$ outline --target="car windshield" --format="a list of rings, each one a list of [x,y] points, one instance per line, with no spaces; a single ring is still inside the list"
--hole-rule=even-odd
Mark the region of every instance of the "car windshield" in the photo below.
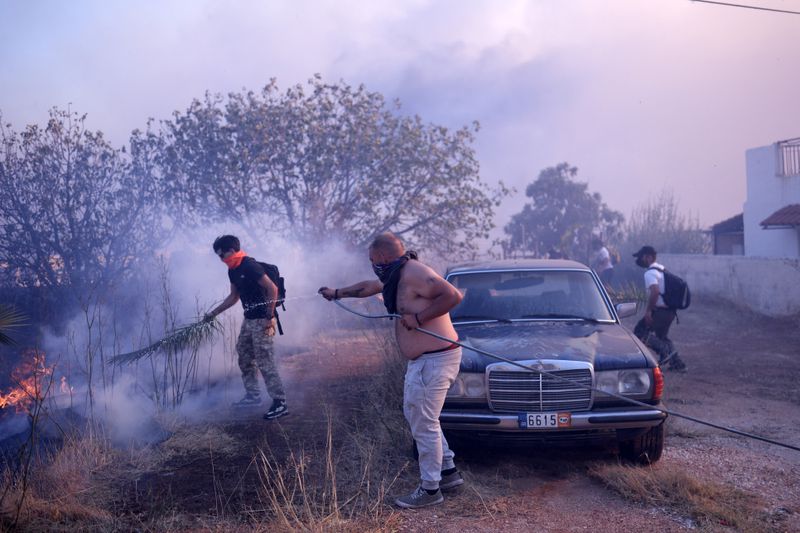
[[[453,274],[447,278],[463,295],[463,301],[451,311],[452,321],[506,321],[516,319],[572,319],[592,321],[612,321],[613,317],[594,279],[589,272],[560,270],[531,270],[525,271],[480,272]]]

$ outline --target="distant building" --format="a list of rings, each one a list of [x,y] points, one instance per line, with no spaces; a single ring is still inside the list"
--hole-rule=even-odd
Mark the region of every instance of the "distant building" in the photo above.
[[[744,205],[743,221],[744,237],[744,253],[748,256],[754,256],[784,258],[800,258],[800,137],[746,151],[747,199]]]
[[[713,244],[713,253],[716,255],[744,255],[744,229],[743,214],[738,214],[728,219],[713,225],[710,232],[712,236]]]

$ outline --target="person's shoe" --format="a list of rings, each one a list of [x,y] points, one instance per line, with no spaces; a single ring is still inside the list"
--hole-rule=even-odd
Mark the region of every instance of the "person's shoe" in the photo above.
[[[673,371],[680,373],[686,373],[688,369],[686,365],[680,358],[675,358],[677,359],[673,359],[668,367],[668,370]]]
[[[455,488],[464,484],[464,480],[460,473],[457,471],[446,475],[442,475],[439,487],[442,491],[446,491],[455,489]]]
[[[419,485],[413,492],[405,496],[400,497],[395,500],[395,504],[399,507],[407,509],[415,509],[434,505],[442,503],[444,500],[441,490],[438,489],[434,494],[430,494]]]
[[[248,407],[257,406],[261,404],[261,399],[259,395],[255,395],[247,393],[243,398],[237,401],[232,403],[233,407],[241,408]]]
[[[274,399],[272,405],[270,408],[263,416],[264,419],[269,420],[275,419],[289,414],[288,408],[286,404],[285,400],[279,399]]]

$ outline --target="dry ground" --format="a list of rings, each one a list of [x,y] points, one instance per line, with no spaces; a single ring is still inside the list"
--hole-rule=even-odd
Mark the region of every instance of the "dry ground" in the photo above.
[[[386,408],[383,418],[356,427],[356,421],[373,407],[381,408],[380,398],[396,375],[388,375],[379,352],[381,334],[333,334],[316,339],[312,346],[287,351],[281,358],[292,414],[273,423],[261,420],[261,410],[234,413],[221,405],[203,425],[175,426],[170,438],[150,450],[129,454],[129,462],[112,466],[120,477],[107,483],[105,509],[114,519],[94,522],[96,529],[187,530],[269,530],[299,526],[289,520],[275,520],[275,512],[282,504],[268,495],[273,482],[265,479],[259,449],[285,474],[298,466],[297,451],[306,450],[301,460],[311,488],[295,489],[284,509],[332,498],[326,487],[337,485],[340,502],[359,493],[374,501],[359,507],[355,516],[330,511],[330,505],[308,510],[306,526],[319,530],[466,531],[800,531],[800,453],[670,417],[665,454],[657,464],[639,469],[618,464],[613,449],[565,450],[534,449],[487,453],[474,449],[461,450],[456,460],[468,483],[435,508],[398,512],[391,507],[392,495],[414,488],[417,465],[408,458],[408,441],[397,409]],[[800,446],[800,331],[798,320],[776,320],[749,313],[724,302],[697,299],[673,327],[671,335],[690,369],[686,374],[666,373],[666,402],[672,410]],[[352,458],[371,446],[382,456],[361,462]],[[336,481],[331,484],[325,462],[337,464]],[[329,421],[332,425],[330,456],[325,453]],[[371,465],[368,474],[358,469]]]

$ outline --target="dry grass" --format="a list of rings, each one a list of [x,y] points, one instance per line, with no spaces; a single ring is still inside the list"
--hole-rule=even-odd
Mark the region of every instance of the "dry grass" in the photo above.
[[[32,530],[71,530],[77,522],[84,528],[91,525],[98,526],[110,520],[111,516],[105,506],[108,495],[108,485],[99,473],[114,460],[114,454],[104,439],[91,435],[82,437],[68,436],[59,450],[46,457],[36,458],[27,483],[27,490],[23,490],[24,481],[18,473],[13,472],[7,467],[2,474],[2,484],[9,489],[0,507],[0,525],[4,528],[21,527]]]
[[[260,450],[257,459],[261,483],[261,492],[264,511],[270,518],[258,522],[269,531],[397,531],[401,517],[387,502],[387,495],[398,480],[409,471],[409,462],[400,443],[406,443],[409,451],[411,439],[402,414],[402,394],[404,365],[390,337],[379,331],[368,332],[371,346],[379,346],[384,358],[382,370],[375,378],[364,383],[352,393],[363,400],[362,408],[354,410],[350,419],[329,413],[325,443],[317,447],[307,444],[291,447],[288,457],[278,459],[268,450]]]
[[[681,469],[662,467],[643,468],[623,465],[603,465],[590,470],[590,475],[601,481],[627,499],[644,504],[670,509],[684,516],[690,517],[700,526],[706,528],[733,528],[737,531],[760,532],[773,530],[762,503],[757,497],[730,485],[696,478]]]
[[[646,303],[647,295],[640,284],[628,281],[612,287],[607,287],[607,291],[615,304],[625,302],[637,302],[640,308]]]
[[[237,452],[241,445],[236,439],[226,433],[222,428],[211,425],[194,426],[188,425],[181,425],[170,428],[172,435],[159,446],[162,454],[162,461],[175,456],[188,455],[201,451],[213,450],[218,455],[231,455]]]
[[[262,485],[261,495],[265,511],[272,517],[260,524],[269,531],[389,531],[396,530],[399,517],[384,502],[386,492],[394,480],[385,480],[382,475],[376,482],[375,468],[377,456],[371,447],[363,456],[355,449],[346,446],[339,448],[333,444],[333,424],[329,422],[325,448],[318,453],[304,449],[290,452],[288,457],[279,460],[267,450],[260,450],[258,457],[259,472]]]

